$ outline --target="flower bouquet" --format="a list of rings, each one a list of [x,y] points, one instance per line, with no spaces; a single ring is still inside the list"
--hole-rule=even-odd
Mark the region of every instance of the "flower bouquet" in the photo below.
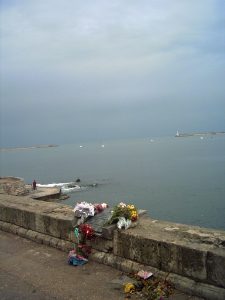
[[[114,224],[116,223],[118,228],[120,229],[124,227],[126,229],[130,227],[132,223],[133,222],[137,221],[138,217],[138,213],[137,209],[134,205],[128,204],[128,205],[122,202],[113,208],[112,215],[108,223],[109,224]]]

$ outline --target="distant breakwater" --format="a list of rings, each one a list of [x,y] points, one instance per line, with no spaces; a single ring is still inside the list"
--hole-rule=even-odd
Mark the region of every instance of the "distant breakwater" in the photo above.
[[[12,147],[0,148],[0,151],[8,151],[23,150],[35,149],[40,148],[47,148],[56,147],[59,145],[50,144],[46,144],[48,145],[36,145],[32,146],[18,147]]]
[[[177,132],[175,136],[176,137],[182,137],[197,136],[203,136],[218,135],[224,135],[225,133],[225,131],[220,131],[222,132],[204,132],[188,133],[181,133]]]

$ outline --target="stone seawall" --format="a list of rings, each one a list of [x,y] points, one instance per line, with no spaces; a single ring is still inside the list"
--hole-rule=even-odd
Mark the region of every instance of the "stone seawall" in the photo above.
[[[94,250],[91,257],[101,263],[107,264],[126,272],[135,271],[142,269],[151,270],[156,274],[161,277],[167,276],[175,285],[175,287],[185,292],[209,299],[225,299],[225,232],[207,229],[198,227],[153,220],[148,217],[142,217],[136,227],[123,231],[112,230],[114,228],[103,228],[104,236],[99,236],[91,243]],[[11,232],[33,240],[42,243],[55,247],[64,251],[69,251],[73,246],[74,239],[73,228],[76,224],[76,220],[71,207],[61,204],[33,200],[27,197],[19,197],[8,195],[0,195],[0,229]]]

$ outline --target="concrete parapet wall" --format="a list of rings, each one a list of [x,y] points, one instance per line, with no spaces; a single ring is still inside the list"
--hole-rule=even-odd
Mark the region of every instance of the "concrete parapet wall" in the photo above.
[[[113,251],[115,255],[143,264],[152,266],[163,271],[180,275],[193,279],[197,281],[225,288],[225,249],[224,245],[225,237],[225,232],[178,224],[151,220],[150,218],[144,218],[136,228],[131,229],[124,231],[114,231]]]
[[[95,250],[92,255],[92,258],[98,261],[112,266],[127,272],[143,269],[152,270],[155,274],[164,276],[168,273],[170,278],[180,290],[208,299],[220,300],[225,299],[225,232],[197,227],[154,220],[148,217],[142,217],[136,227],[123,231],[111,230],[107,231],[112,235],[112,239],[105,237],[98,237],[90,243]],[[41,243],[49,245],[68,252],[73,246],[74,237],[73,230],[76,221],[71,207],[65,205],[49,202],[33,200],[27,197],[19,197],[7,195],[0,195],[0,229],[14,233]]]
[[[73,212],[71,207],[60,204],[48,202],[38,200],[33,200],[27,197],[15,197],[7,195],[0,195],[0,220],[28,229],[41,233],[50,235],[51,236],[68,240],[70,236],[70,233],[73,227],[73,221],[74,217]]]

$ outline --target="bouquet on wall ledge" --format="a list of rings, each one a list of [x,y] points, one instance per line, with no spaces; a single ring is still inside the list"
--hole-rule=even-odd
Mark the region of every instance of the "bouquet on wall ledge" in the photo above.
[[[108,223],[109,224],[117,224],[117,227],[120,229],[124,228],[127,229],[132,226],[132,223],[137,221],[138,217],[138,213],[137,209],[134,205],[130,204],[128,204],[128,205],[122,202],[113,208],[112,215]]]
[[[84,223],[86,219],[100,213],[108,207],[108,204],[104,203],[98,204],[100,203],[96,203],[94,204],[83,201],[84,202],[78,202],[74,208],[73,210],[74,212],[75,217],[79,218],[78,223],[79,224],[80,224]]]

